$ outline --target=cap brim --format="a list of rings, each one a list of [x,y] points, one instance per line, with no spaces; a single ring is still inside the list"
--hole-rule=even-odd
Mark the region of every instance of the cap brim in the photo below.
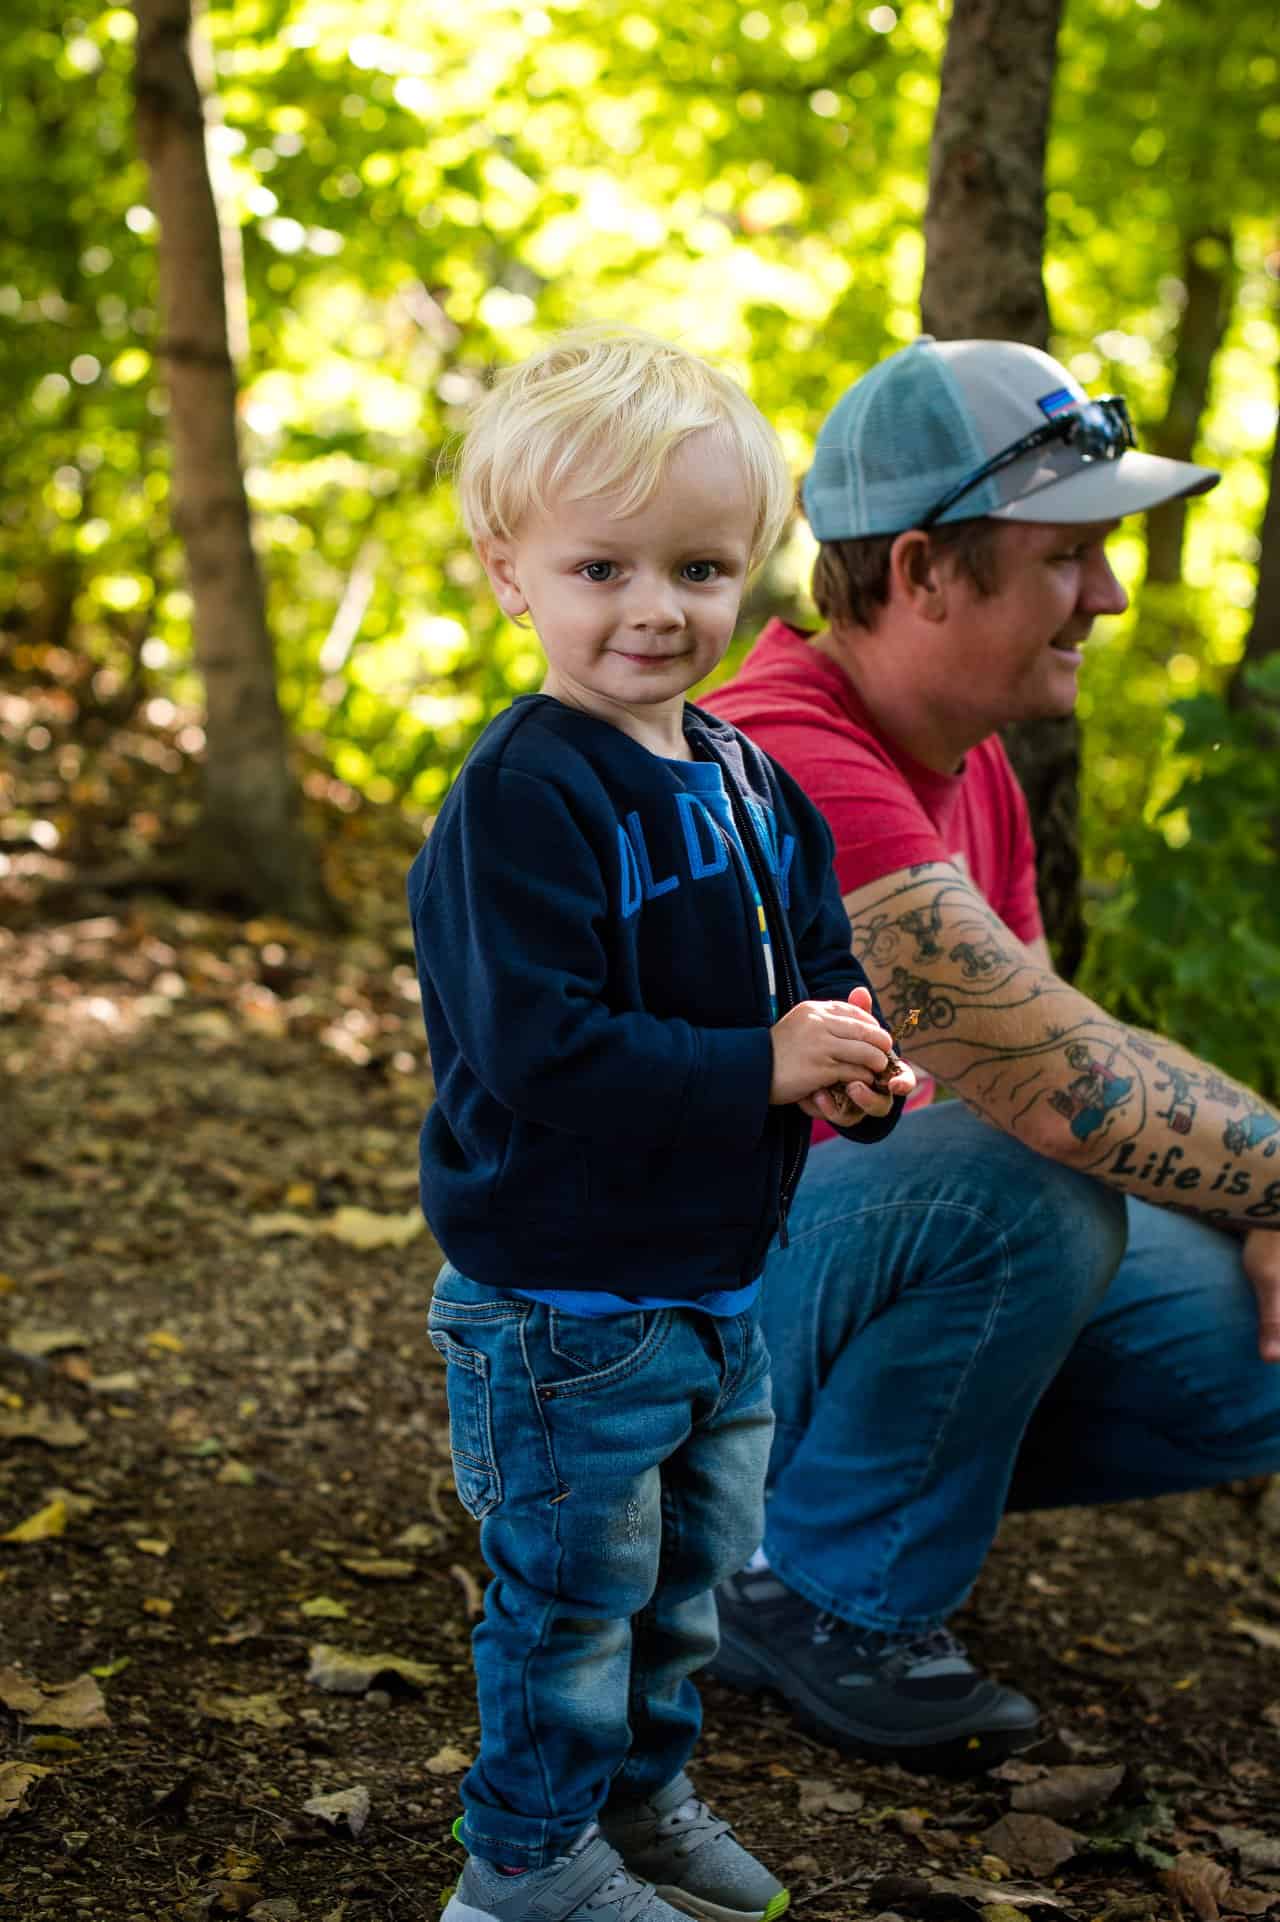
[[[1205,493],[1219,482],[1220,472],[1199,465],[1129,450],[1116,461],[1095,461],[1082,465],[1071,475],[1049,478],[1005,504],[988,510],[990,518],[1045,523],[1085,524],[1143,512],[1172,499]]]

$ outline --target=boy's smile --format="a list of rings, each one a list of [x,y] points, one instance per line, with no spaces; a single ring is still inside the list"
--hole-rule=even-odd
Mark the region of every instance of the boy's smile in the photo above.
[[[556,496],[546,511],[530,513],[514,538],[487,543],[482,557],[500,604],[509,616],[530,615],[548,660],[544,692],[608,721],[657,753],[683,757],[683,696],[719,663],[732,637],[751,557],[756,524],[739,457],[712,428],[687,437],[670,455],[655,494],[639,509],[619,514],[617,497],[574,500]]]

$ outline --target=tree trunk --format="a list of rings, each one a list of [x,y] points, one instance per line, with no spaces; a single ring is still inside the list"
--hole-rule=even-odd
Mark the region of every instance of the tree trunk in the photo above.
[[[1260,547],[1255,601],[1252,619],[1243,654],[1227,688],[1228,705],[1265,716],[1269,726],[1264,728],[1260,751],[1272,755],[1280,750],[1280,701],[1246,686],[1243,677],[1245,670],[1280,658],[1280,423],[1272,445],[1268,498],[1259,532]],[[1280,860],[1280,813],[1269,822],[1268,839],[1273,854]]]
[[[1151,452],[1178,460],[1191,460],[1208,395],[1213,364],[1230,317],[1234,280],[1230,230],[1222,229],[1188,235],[1184,251],[1183,276],[1185,298],[1176,333],[1173,380],[1165,420],[1151,438]],[[1170,586],[1181,580],[1183,543],[1188,502],[1178,498],[1148,512],[1146,581]]]
[[[923,328],[940,339],[1002,338],[1046,348],[1050,325],[1042,269],[1045,227],[1044,167],[1062,0],[954,0],[931,144],[928,201],[924,222],[926,257],[921,297]],[[1070,979],[1083,953],[1078,815],[1079,734],[1074,717],[1019,724],[1004,731],[1006,744],[1028,799],[1037,846],[1037,879],[1046,928],[1060,971]]]
[[[193,887],[203,898],[325,925],[335,919],[320,876],[318,856],[299,825],[299,794],[292,778],[237,441],[235,376],[229,351],[221,245],[205,150],[203,108],[189,53],[190,0],[133,0],[139,31],[135,79],[137,132],[159,224],[158,265],[174,466],[174,524],[184,546],[194,606],[195,649],[207,699],[204,810],[191,850]]]

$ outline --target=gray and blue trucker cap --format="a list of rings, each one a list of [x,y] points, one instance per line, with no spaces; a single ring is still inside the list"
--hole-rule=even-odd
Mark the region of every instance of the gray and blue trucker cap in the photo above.
[[[845,392],[820,427],[813,463],[802,488],[807,519],[820,542],[900,532],[915,525],[939,499],[994,456],[1088,395],[1064,366],[1036,348],[1008,341],[964,340],[940,342],[927,334],[874,367]],[[946,523],[986,516],[1024,522],[1091,523],[1146,510],[1168,500],[1209,490],[1221,476],[1211,468],[1128,450],[1113,460],[1087,460],[1072,446],[1057,442],[1031,451],[959,499],[939,520]]]

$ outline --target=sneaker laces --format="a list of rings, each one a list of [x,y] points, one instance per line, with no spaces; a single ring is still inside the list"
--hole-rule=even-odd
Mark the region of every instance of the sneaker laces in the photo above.
[[[928,1663],[948,1661],[963,1665],[967,1669],[972,1667],[964,1647],[948,1628],[941,1626],[909,1637],[898,1637],[889,1632],[860,1628],[830,1613],[821,1613],[815,1621],[811,1638],[815,1646],[823,1646],[834,1640],[847,1638],[860,1653],[864,1653],[887,1672],[902,1675]]]
[[[588,1897],[583,1906],[588,1911],[616,1903],[619,1922],[631,1922],[631,1918],[638,1917],[654,1892],[652,1886],[633,1877],[619,1856],[616,1869]],[[601,1833],[598,1823],[592,1821],[565,1853],[555,1858],[555,1865],[567,1862],[579,1856]]]
[[[706,1803],[695,1795],[690,1795],[682,1803],[659,1819],[655,1831],[656,1836],[677,1838],[681,1854],[689,1855],[709,1840],[717,1839],[730,1831],[731,1825],[728,1821],[715,1816]]]

